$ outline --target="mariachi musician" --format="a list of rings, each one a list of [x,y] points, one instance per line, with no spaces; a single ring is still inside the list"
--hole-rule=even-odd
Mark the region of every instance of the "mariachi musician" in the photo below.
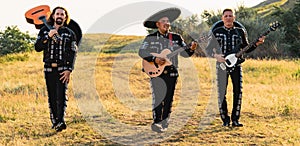
[[[222,16],[222,20],[218,21],[213,25],[211,30],[212,38],[208,45],[206,49],[209,56],[216,59],[216,67],[218,94],[218,103],[220,115],[221,119],[223,122],[222,126],[230,127],[230,121],[232,121],[232,127],[243,127],[243,124],[239,122],[242,100],[242,67],[241,63],[245,61],[243,57],[239,58],[238,64],[230,68],[225,66],[221,66],[225,63],[225,54],[228,54],[230,52],[234,52],[236,53],[245,47],[249,45],[247,32],[244,26],[240,22],[235,21],[235,17],[234,10],[228,8],[223,10]],[[230,76],[233,88],[233,104],[232,108],[231,117],[228,115],[227,100],[226,95],[227,93],[228,79]],[[248,53],[256,49],[256,47],[264,42],[265,36],[261,36],[257,42],[251,45],[250,49],[245,53]]]
[[[67,87],[70,80],[70,77],[74,67],[78,44],[81,38],[81,31],[78,25],[73,26],[73,30],[69,27],[70,25],[70,18],[68,13],[66,9],[62,7],[55,7],[52,12],[48,20],[43,27],[39,31],[37,39],[35,43],[35,50],[38,52],[43,51],[43,55],[44,69],[45,78],[48,94],[48,100],[50,111],[50,117],[52,124],[52,128],[58,132],[64,130],[67,126],[64,118],[68,100],[67,95]],[[80,34],[73,33],[74,28],[78,27],[74,31]],[[72,24],[76,24],[73,20]]]
[[[165,51],[173,52],[179,48],[183,48],[183,51],[179,54],[184,57],[188,57],[192,55],[197,46],[196,42],[192,42],[190,46],[186,45],[181,35],[171,32],[170,31],[170,23],[174,21],[181,13],[180,9],[176,8],[168,8],[158,12],[151,16],[147,19],[143,23],[145,27],[153,29],[159,29],[153,33],[148,35],[144,40],[139,50],[139,57],[143,58],[146,63],[154,64],[156,66],[162,66],[166,64],[168,60],[165,58],[153,55],[152,53],[161,53]],[[154,77],[151,77],[150,82],[152,90],[152,95],[153,101],[152,105],[153,117],[153,122],[151,126],[151,129],[156,132],[162,132],[167,129],[170,116],[174,93],[175,87],[177,81],[178,75],[177,66],[178,68],[178,56],[177,54],[171,58],[170,57],[171,65],[167,65],[161,70],[161,74]],[[146,69],[144,66],[144,71]]]

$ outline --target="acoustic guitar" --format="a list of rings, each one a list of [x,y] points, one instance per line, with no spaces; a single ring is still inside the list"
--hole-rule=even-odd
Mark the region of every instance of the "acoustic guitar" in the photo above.
[[[172,61],[171,63],[170,58],[179,53],[185,50],[184,48],[180,48],[171,53],[171,50],[167,49],[162,50],[162,52],[158,54],[159,53],[149,53],[152,55],[156,57],[164,58],[166,60],[164,64],[162,65],[157,64],[153,62],[149,62],[146,60],[144,58],[142,62],[143,70],[149,77],[156,77],[162,74],[163,71],[166,66],[168,66],[172,65]]]
[[[142,62],[143,71],[150,77],[152,78],[161,75],[164,70],[165,67],[168,66],[172,65],[172,63],[169,59],[181,52],[186,50],[184,48],[180,47],[180,48],[172,52],[171,50],[167,49],[162,50],[161,53],[149,53],[152,55],[156,57],[164,58],[165,59],[165,63],[162,65],[157,64],[153,62],[148,62],[147,60],[143,59]],[[210,37],[206,35],[204,36],[199,37],[199,39],[195,40],[193,38],[193,42],[196,42],[198,45],[199,47],[199,43],[207,41],[207,39]]]
[[[25,14],[26,21],[31,24],[34,24],[36,28],[36,29],[40,29],[43,25],[44,27],[44,21],[38,18],[43,17],[47,20],[49,18],[51,13],[50,8],[48,5],[41,5],[36,7],[35,7],[27,11]]]
[[[54,29],[47,23],[47,19],[49,18],[51,11],[50,12],[50,7],[47,5],[42,5],[35,7],[29,10],[25,13],[25,17],[28,23],[35,24],[35,27],[38,28],[42,27],[44,24],[49,30]],[[61,38],[57,35],[54,35],[53,38],[56,43]]]
[[[27,22],[31,24],[34,24],[36,29],[40,29],[44,26],[46,26],[49,30],[52,29],[53,29],[47,22],[51,14],[51,11],[49,6],[47,5],[41,5],[30,9],[31,10],[26,11],[25,16]],[[82,37],[82,31],[79,25],[72,19],[71,19],[67,26],[69,28],[76,34],[77,44],[78,45],[79,45]],[[60,39],[59,36],[55,35],[53,36],[54,40],[58,40]]]

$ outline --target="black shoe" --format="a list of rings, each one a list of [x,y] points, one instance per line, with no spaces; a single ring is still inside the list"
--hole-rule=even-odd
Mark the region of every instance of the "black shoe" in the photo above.
[[[60,122],[56,125],[58,126],[55,126],[55,130],[58,132],[62,131],[62,130],[66,129],[67,126],[66,126],[65,122]]]
[[[159,132],[157,133],[162,133],[163,131],[162,125],[157,123],[153,123],[151,126],[152,131]]]
[[[166,130],[167,130],[167,129],[169,125],[169,119],[166,119],[161,122],[162,126],[163,129]]]
[[[222,123],[224,124],[221,126],[228,127],[230,126],[230,121],[226,121]]]
[[[59,123],[53,123],[51,129],[54,129],[57,125]]]
[[[230,118],[228,117],[223,121],[223,125],[221,126],[228,127],[230,126]]]
[[[237,121],[232,121],[232,126],[235,127],[243,127],[243,124],[242,124]]]

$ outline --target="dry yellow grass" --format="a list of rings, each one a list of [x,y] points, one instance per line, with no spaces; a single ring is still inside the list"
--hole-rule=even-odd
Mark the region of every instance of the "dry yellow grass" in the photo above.
[[[131,141],[117,141],[126,138],[125,133],[130,135],[132,131],[128,129],[108,129],[111,124],[119,122],[129,127],[141,127],[135,130],[141,133],[147,133],[143,141],[150,144],[149,137],[154,134],[149,127],[152,121],[151,112],[151,101],[149,79],[141,70],[141,61],[136,54],[79,54],[78,60],[82,66],[76,66],[69,88],[69,97],[66,120],[68,125],[67,130],[57,133],[50,128],[49,112],[42,68],[42,53],[34,53],[27,54],[30,58],[26,61],[19,61],[0,63],[1,84],[0,89],[0,145],[115,145],[119,143],[127,144]],[[164,134],[167,138],[157,137],[161,140],[158,144],[167,145],[295,145],[300,143],[300,127],[299,118],[300,102],[299,79],[292,75],[299,72],[300,60],[247,60],[243,65],[244,74],[242,114],[241,121],[246,126],[242,128],[225,128],[220,126],[221,122],[217,113],[214,80],[214,62],[206,58],[193,58],[186,60],[182,59],[180,70],[181,74],[177,85],[173,110],[171,117],[176,118],[181,117],[183,112],[189,115],[187,121],[172,121],[169,133]],[[105,110],[112,118],[105,121],[96,121],[88,118],[86,111],[97,110],[98,109]],[[82,84],[91,80],[95,88],[98,99],[78,94],[85,91],[74,91],[74,89],[85,88],[88,84]],[[196,93],[191,92],[196,98],[187,99],[184,95],[190,93],[180,89],[187,89],[191,91],[200,91]],[[232,105],[232,88],[229,84],[228,91],[229,109]],[[94,107],[92,103],[84,99],[100,102],[103,107]],[[95,75],[85,77],[87,71]],[[126,91],[120,90],[124,88],[129,90],[129,97]],[[92,116],[103,118],[99,111],[99,115]],[[186,82],[196,83],[186,85]],[[124,87],[121,83],[128,83]],[[188,67],[188,63],[194,65]]]

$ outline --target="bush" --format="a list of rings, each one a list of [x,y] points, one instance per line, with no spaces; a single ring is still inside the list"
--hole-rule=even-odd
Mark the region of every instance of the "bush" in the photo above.
[[[9,26],[2,32],[0,32],[0,56],[13,53],[25,52],[33,50],[33,49],[35,38],[30,36],[28,33],[29,32],[24,33],[20,31],[17,27],[18,26]]]

